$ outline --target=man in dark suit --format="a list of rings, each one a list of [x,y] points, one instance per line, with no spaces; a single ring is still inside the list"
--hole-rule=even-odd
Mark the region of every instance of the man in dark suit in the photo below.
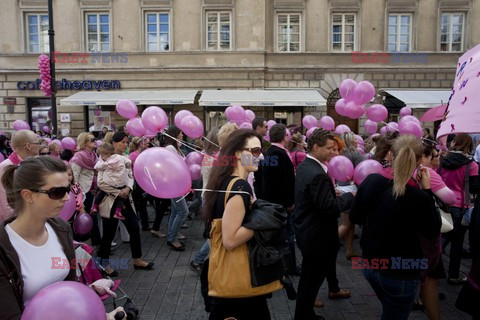
[[[287,225],[288,242],[290,250],[290,254],[286,259],[287,269],[287,273],[297,275],[299,275],[299,269],[296,265],[295,248],[295,238],[292,215],[291,216],[294,206],[294,192],[295,176],[294,167],[286,148],[287,140],[286,126],[283,124],[274,124],[269,131],[271,145],[264,154],[264,158],[259,169],[260,178],[256,183],[257,197],[273,203],[280,204],[286,209],[289,214]]]
[[[314,301],[325,278],[331,269],[336,267],[336,258],[339,247],[338,228],[337,220],[340,213],[350,208],[354,198],[353,193],[346,193],[339,197],[335,196],[335,189],[330,178],[327,174],[327,168],[326,163],[334,156],[334,139],[332,133],[318,128],[311,135],[308,140],[307,157],[297,168],[295,182],[295,199],[294,222],[297,244],[303,255],[302,269],[298,289],[295,314],[295,320],[324,319],[323,317],[315,314],[314,309]]]

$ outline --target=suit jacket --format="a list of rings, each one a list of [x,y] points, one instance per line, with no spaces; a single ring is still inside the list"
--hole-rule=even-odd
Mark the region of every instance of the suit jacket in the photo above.
[[[295,188],[295,173],[293,164],[289,156],[286,151],[276,146],[271,145],[264,155],[265,159],[262,161],[259,174],[261,175],[259,185],[255,188],[257,198],[265,200],[273,203],[280,204],[286,208],[290,207],[294,204]]]
[[[298,248],[304,253],[313,254],[327,254],[336,253],[339,247],[338,228],[338,218],[340,213],[350,208],[353,202],[354,196],[350,193],[346,193],[339,197],[336,197],[334,187],[330,178],[319,163],[312,159],[307,157],[297,168],[295,182],[295,197],[294,224]]]

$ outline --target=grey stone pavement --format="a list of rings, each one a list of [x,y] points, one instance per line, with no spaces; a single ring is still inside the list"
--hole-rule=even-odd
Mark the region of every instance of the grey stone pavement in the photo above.
[[[204,241],[202,236],[203,224],[201,219],[186,222],[191,227],[180,230],[187,238],[185,252],[177,252],[170,249],[166,244],[164,239],[155,238],[148,232],[141,232],[143,254],[146,260],[155,262],[155,268],[149,271],[133,269],[129,244],[123,243],[120,237],[116,237],[117,247],[110,258],[125,258],[130,259],[128,269],[118,270],[120,274],[118,278],[122,280],[121,288],[129,295],[140,310],[139,319],[146,320],[158,319],[163,320],[195,320],[208,319],[208,315],[205,311],[200,289],[199,276],[189,269],[188,265],[197,251],[201,248]],[[325,307],[316,309],[317,313],[333,320],[350,319],[380,319],[381,311],[381,306],[373,291],[363,276],[361,270],[352,270],[350,261],[345,258],[343,246],[337,257],[337,275],[341,288],[352,290],[352,297],[344,300],[329,300],[327,296],[327,289],[325,281],[317,296],[325,302]],[[446,295],[446,299],[441,302],[442,319],[472,319],[469,315],[457,310],[454,305],[461,286],[452,286],[447,284],[445,279],[439,282],[440,291]],[[268,300],[272,319],[281,320],[293,319],[295,307],[295,301],[289,301],[283,291],[273,293],[273,298]],[[429,319],[422,311],[412,311],[410,319]],[[471,262],[469,259],[462,259],[461,272],[467,273]],[[104,302],[108,310],[113,310],[111,297]],[[161,231],[165,232],[168,215],[162,221]],[[152,208],[149,207],[150,220],[153,221],[154,214]],[[448,268],[448,256],[444,255],[445,268]],[[355,243],[357,252],[361,253],[357,239]],[[295,277],[295,284],[298,285],[299,277]],[[300,252],[296,259],[301,259]]]

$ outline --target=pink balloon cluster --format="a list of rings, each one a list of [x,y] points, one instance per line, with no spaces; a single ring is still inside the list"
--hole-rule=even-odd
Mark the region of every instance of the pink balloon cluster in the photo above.
[[[302,123],[305,128],[310,129],[314,127],[319,127],[320,125],[318,120],[312,115],[305,115],[302,120]]]
[[[202,137],[204,133],[204,127],[202,121],[191,112],[187,110],[180,110],[175,116],[174,121],[175,125],[185,133],[189,137],[194,139]]]
[[[51,86],[50,65],[50,60],[49,56],[45,54],[41,54],[38,59],[38,66],[40,73],[41,82],[40,87],[45,96],[51,96],[52,90]]]
[[[372,100],[375,95],[375,88],[370,82],[366,81],[362,81],[357,83],[352,79],[346,79],[341,82],[339,87],[339,91],[342,98],[337,101],[335,105],[335,109],[338,114],[348,117],[352,119],[357,119],[361,117],[365,113],[365,109],[364,104]]]
[[[201,177],[201,168],[203,157],[203,155],[199,152],[194,151],[196,152],[191,152],[186,156],[185,161],[185,162],[189,168],[190,173],[192,181],[199,180]]]
[[[242,107],[238,105],[233,105],[231,106],[226,108],[225,113],[226,116],[229,121],[232,122],[236,123],[240,128],[247,129],[252,129],[252,125],[251,125],[256,116],[254,112],[251,110],[246,110]]]

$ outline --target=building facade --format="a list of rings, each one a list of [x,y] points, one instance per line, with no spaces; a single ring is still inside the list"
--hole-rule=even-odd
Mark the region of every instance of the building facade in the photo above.
[[[341,118],[333,111],[339,84],[345,78],[371,81],[377,89],[451,89],[459,55],[480,42],[480,0],[52,0],[55,34],[58,123],[63,134],[76,135],[85,130],[124,125],[125,121],[115,113],[113,105],[61,105],[59,101],[79,92],[119,92],[135,90],[193,90],[197,92],[192,103],[161,105],[171,115],[181,109],[189,109],[202,119],[222,117],[225,107],[202,106],[198,103],[203,90],[260,89],[317,90],[327,102],[324,106],[251,107],[257,115],[299,125],[302,114],[330,115],[356,129],[360,121]],[[48,17],[46,0],[0,0],[0,130],[11,130],[16,119],[28,120],[35,130],[41,129],[53,117],[49,109],[50,101],[39,89],[38,55],[48,52]],[[386,98],[378,95],[378,103]]]

